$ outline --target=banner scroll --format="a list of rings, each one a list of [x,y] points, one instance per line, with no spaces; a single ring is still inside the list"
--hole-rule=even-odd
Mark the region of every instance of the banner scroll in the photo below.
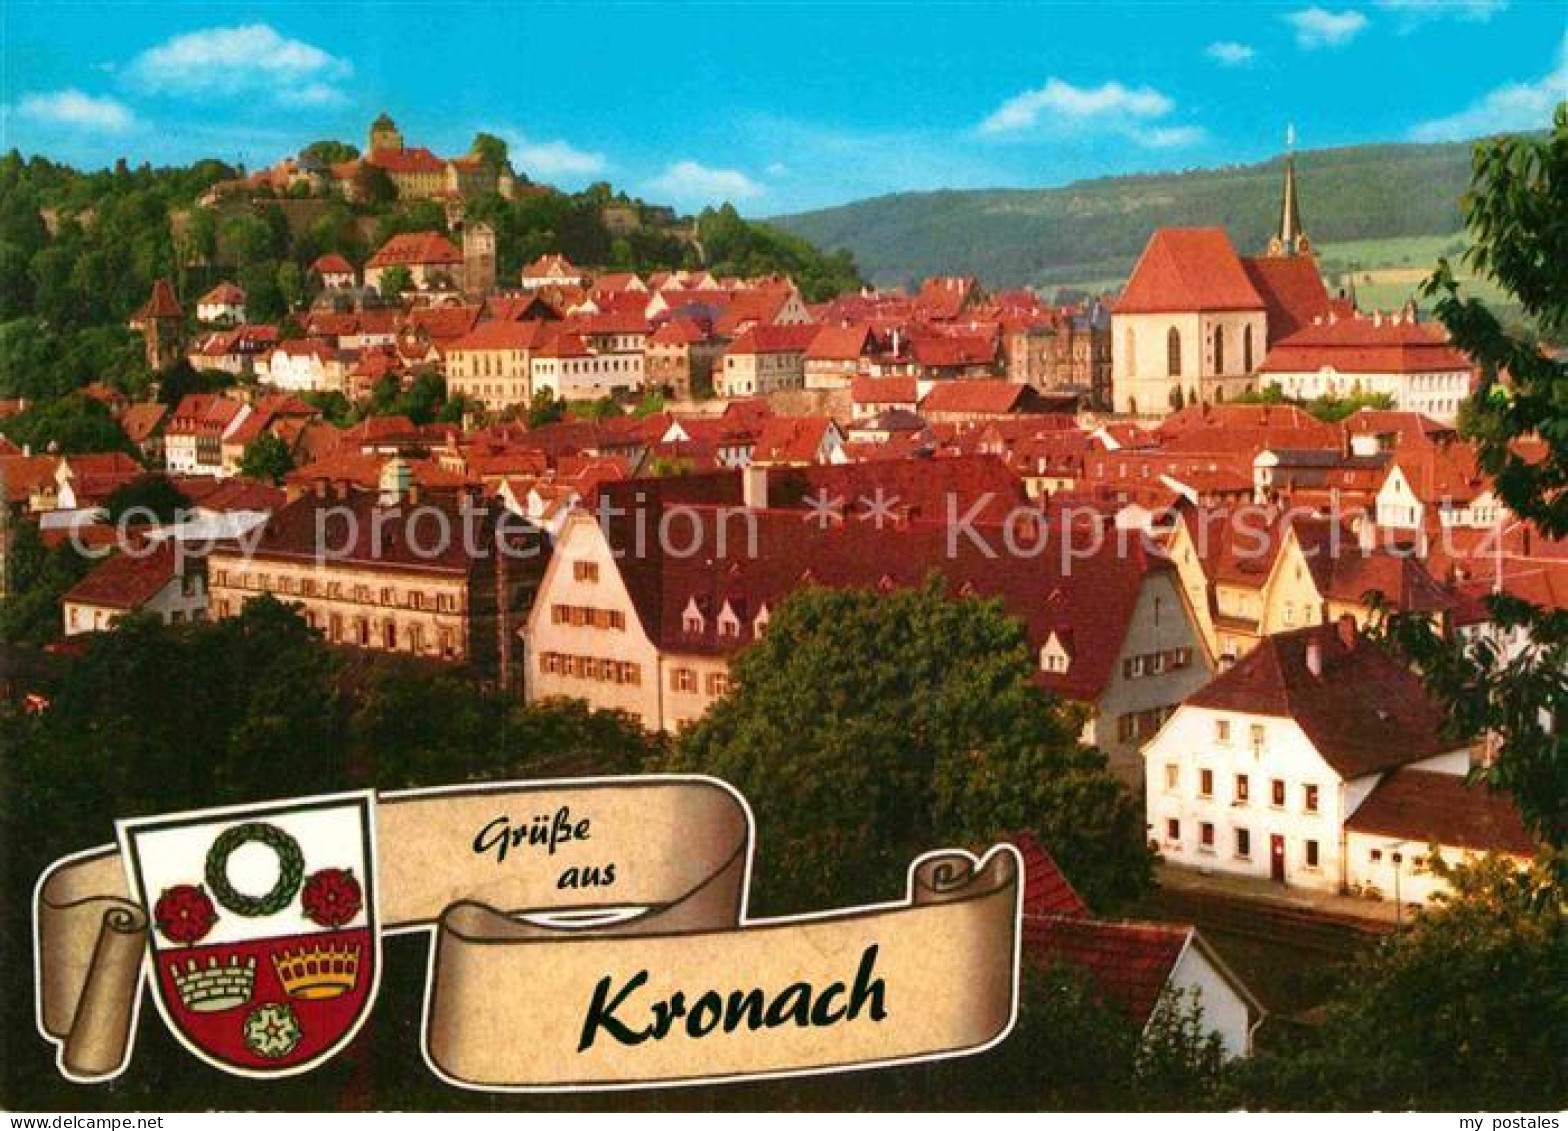
[[[1010,1031],[1016,1012],[1022,862],[1011,846],[995,847],[980,860],[963,851],[932,852],[911,863],[905,897],[895,902],[772,920],[746,916],[753,846],[752,815],[742,796],[721,781],[697,777],[638,777],[452,787],[373,796],[374,892],[381,933],[431,932],[423,1026],[424,1055],[432,1071],[453,1085],[488,1090],[553,1090],[656,1086],[832,1071],[967,1054],[992,1046]],[[34,906],[38,1024],[68,1078],[89,1083],[119,1074],[129,1062],[142,990],[149,950],[151,892],[139,898],[127,866],[127,822],[120,849],[109,847],[62,859],[39,879]],[[214,811],[232,827],[242,811]]]

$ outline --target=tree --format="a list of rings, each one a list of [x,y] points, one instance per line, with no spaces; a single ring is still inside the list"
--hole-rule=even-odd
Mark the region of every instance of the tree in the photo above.
[[[412,287],[413,283],[412,275],[408,267],[397,265],[385,269],[381,272],[379,284],[380,293],[385,297],[396,298]]]
[[[476,157],[488,168],[498,171],[507,166],[509,159],[508,145],[505,140],[490,133],[478,132],[475,137],[469,151],[472,156]]]
[[[294,469],[295,463],[291,452],[286,442],[272,432],[264,432],[246,445],[241,457],[239,469],[242,475],[268,483],[280,484],[288,473]]]
[[[1451,727],[1461,737],[1492,735],[1493,758],[1476,774],[1510,793],[1533,830],[1554,845],[1568,844],[1568,611],[1543,609],[1504,593],[1486,600],[1493,620],[1504,631],[1526,633],[1531,644],[1511,657],[1486,638],[1471,646],[1446,639],[1416,616],[1389,616],[1387,634],[1417,663],[1430,690],[1447,705]],[[1455,344],[1481,367],[1482,379],[1460,420],[1506,506],[1551,539],[1568,535],[1568,365],[1546,354],[1532,341],[1510,330],[1479,300],[1465,295],[1446,258],[1423,287]],[[1568,164],[1568,103],[1559,103],[1549,135],[1502,137],[1475,146],[1474,184],[1463,204],[1474,243],[1465,256],[1473,269],[1515,297],[1543,335],[1559,338],[1568,328]]]
[[[1525,871],[1497,857],[1443,870],[1454,890],[1402,932],[1389,937],[1369,959],[1360,963],[1314,1033],[1278,1049],[1265,1049],[1243,1076],[1248,1102],[1267,1107],[1458,1110],[1559,1110],[1568,1104],[1568,909],[1557,877],[1562,861],[1548,852]]]
[[[132,511],[139,521],[175,522],[182,511],[189,507],[190,499],[164,475],[144,475],[128,482],[111,493],[104,503],[109,522],[118,523]]]
[[[534,392],[529,405],[527,422],[530,429],[563,420],[566,414],[566,400],[556,398],[548,388],[542,388]]]
[[[361,161],[353,176],[354,196],[358,202],[372,208],[379,208],[392,203],[397,199],[397,189],[389,174],[379,166],[367,161]]]
[[[19,520],[12,523],[13,531],[8,548],[8,582],[12,591],[0,604],[0,643],[44,644],[58,639],[62,633],[61,601],[65,593],[89,571],[92,562],[75,552],[68,540],[52,548],[45,544],[36,524]]]
[[[0,431],[17,446],[30,446],[34,452],[56,451],[62,453],[124,452],[139,457],[139,453],[130,442],[110,411],[102,402],[79,393],[73,393],[57,400],[32,404],[24,411],[0,423]]]
[[[353,144],[333,139],[322,139],[309,144],[302,149],[299,155],[303,163],[323,167],[342,163],[356,159],[359,155],[359,149]]]
[[[1006,833],[1028,829],[1038,834],[1088,901],[1106,909],[1145,890],[1151,873],[1141,808],[1108,771],[1103,754],[1079,745],[1080,713],[1054,702],[1032,682],[1033,667],[1022,627],[994,601],[950,598],[937,577],[922,588],[894,593],[815,589],[799,592],[774,612],[763,639],[738,655],[731,668],[736,688],[680,737],[671,766],[713,774],[737,786],[752,803],[765,851],[756,891],[771,911],[880,899],[902,889],[908,863],[921,852],[951,843],[982,848]]]

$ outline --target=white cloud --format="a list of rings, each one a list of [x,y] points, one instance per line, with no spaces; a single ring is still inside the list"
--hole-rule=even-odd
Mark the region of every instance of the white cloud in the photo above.
[[[1487,22],[1497,13],[1507,8],[1507,0],[1375,0],[1378,7],[1404,16],[1404,31],[1428,19],[1450,16],[1469,22]]]
[[[693,160],[681,160],[670,165],[657,177],[648,182],[650,188],[681,204],[708,204],[757,198],[765,194],[765,187],[738,170],[710,167]]]
[[[1564,35],[1554,70],[1535,82],[1512,83],[1494,89],[1463,111],[1419,124],[1410,133],[1412,140],[1427,142],[1466,139],[1500,132],[1546,129],[1550,126],[1554,108],[1568,90],[1568,35]]]
[[[1297,43],[1304,48],[1311,49],[1322,46],[1336,46],[1349,42],[1367,26],[1368,21],[1361,12],[1353,9],[1335,12],[1316,6],[1289,13],[1283,17],[1295,30]]]
[[[266,23],[205,29],[173,37],[133,58],[126,71],[132,83],[145,91],[177,95],[225,95],[266,94],[285,104],[318,106],[344,100],[336,84],[352,72],[351,64],[309,43],[285,38]]]
[[[986,134],[1004,134],[1029,130],[1039,124],[1042,115],[1049,114],[1054,121],[1075,123],[1143,120],[1161,117],[1170,112],[1174,105],[1168,97],[1148,87],[1130,88],[1113,81],[1094,88],[1078,87],[1052,76],[1043,87],[1023,92],[1006,101],[980,124],[980,132]]]
[[[979,124],[979,134],[998,137],[1031,135],[1062,136],[1093,130],[1115,134],[1151,148],[1165,148],[1193,144],[1204,136],[1202,128],[1192,125],[1160,124],[1176,107],[1172,99],[1149,87],[1129,87],[1115,80],[1096,87],[1079,87],[1052,76],[1042,87],[1018,94],[1001,105]]]
[[[1205,52],[1207,56],[1224,66],[1240,66],[1248,63],[1254,59],[1256,53],[1254,48],[1247,44],[1234,41],[1216,41],[1208,45]]]
[[[73,88],[52,92],[27,95],[21,99],[17,107],[18,114],[41,124],[94,132],[121,133],[135,125],[135,118],[130,109],[113,98],[92,96]]]
[[[562,140],[554,140],[543,142],[530,142],[520,137],[507,137],[509,153],[515,167],[530,176],[555,177],[586,177],[602,172],[607,168],[608,162],[602,153],[579,149]]]

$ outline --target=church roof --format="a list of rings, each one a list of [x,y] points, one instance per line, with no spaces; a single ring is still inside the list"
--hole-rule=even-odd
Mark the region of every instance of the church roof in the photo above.
[[[1153,234],[1114,308],[1117,313],[1149,313],[1190,311],[1263,310],[1265,305],[1223,228],[1159,228]]]

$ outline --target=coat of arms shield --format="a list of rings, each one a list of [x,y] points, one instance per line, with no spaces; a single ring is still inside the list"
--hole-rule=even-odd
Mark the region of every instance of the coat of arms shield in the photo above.
[[[367,1016],[378,983],[380,959],[374,876],[373,794],[368,791],[276,804],[208,810],[118,823],[132,889],[149,912],[150,973],[158,1006],[171,1030],[196,1054],[223,1070],[249,1076],[279,1076],[307,1071],[345,1046]]]

